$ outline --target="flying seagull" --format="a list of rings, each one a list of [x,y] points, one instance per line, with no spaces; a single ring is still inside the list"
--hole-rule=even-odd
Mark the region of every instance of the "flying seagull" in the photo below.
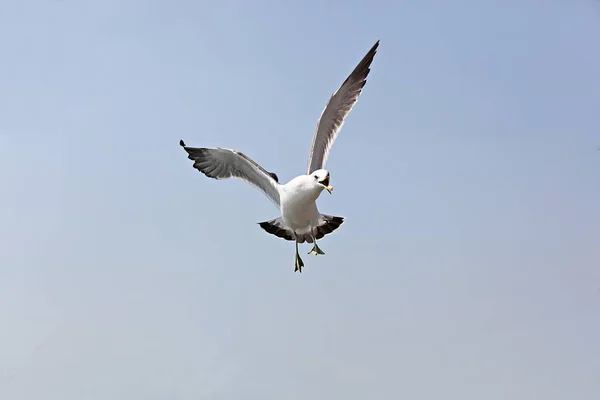
[[[334,231],[343,223],[344,218],[320,213],[315,203],[323,190],[327,190],[331,195],[333,189],[330,185],[330,173],[324,168],[331,148],[344,123],[345,119],[356,103],[366,83],[366,79],[370,71],[370,67],[379,45],[379,39],[353,70],[340,87],[330,98],[317,124],[309,157],[307,174],[295,177],[286,184],[280,184],[277,175],[266,170],[242,152],[224,148],[203,148],[189,147],[181,139],[180,144],[188,154],[188,158],[194,161],[193,166],[208,177],[220,180],[235,177],[245,181],[263,192],[280,210],[280,217],[259,223],[266,232],[295,243],[295,271],[301,272],[304,264],[298,252],[298,243],[313,243],[313,248],[308,254],[320,255],[324,253],[317,244],[317,240]]]

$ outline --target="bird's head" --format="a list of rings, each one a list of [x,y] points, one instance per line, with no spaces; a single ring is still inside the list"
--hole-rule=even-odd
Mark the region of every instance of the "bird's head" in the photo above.
[[[331,194],[333,190],[333,187],[329,185],[330,181],[330,172],[324,169],[320,169],[315,171],[311,174],[312,179],[314,179],[316,183],[324,188]]]

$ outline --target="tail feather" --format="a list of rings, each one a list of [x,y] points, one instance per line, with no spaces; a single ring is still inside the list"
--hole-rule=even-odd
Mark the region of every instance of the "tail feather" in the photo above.
[[[290,241],[294,240],[292,232],[284,228],[278,222],[279,218],[272,220],[259,223],[260,227],[264,229],[267,232],[276,236]]]
[[[341,226],[344,221],[344,217],[331,216],[322,214],[320,224],[316,227],[313,228],[315,239],[321,239],[326,235],[331,233]],[[289,241],[294,241],[294,233],[285,226],[280,216],[279,218],[259,223],[259,226],[269,233]],[[297,239],[298,243],[312,243],[313,241],[312,237],[309,231],[297,232]]]
[[[344,217],[340,217],[325,215],[323,215],[324,219],[325,219],[325,223],[317,227],[317,232],[316,239],[321,239],[321,238],[339,228],[344,221]]]

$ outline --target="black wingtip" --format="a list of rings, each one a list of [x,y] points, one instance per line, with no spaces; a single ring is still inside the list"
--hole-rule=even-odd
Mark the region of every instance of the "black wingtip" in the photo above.
[[[380,40],[378,39],[369,51],[368,54],[371,53],[373,53],[373,56],[377,51],[378,47],[380,43]]]
[[[179,145],[183,147],[185,147],[186,146],[183,140],[180,140]]]

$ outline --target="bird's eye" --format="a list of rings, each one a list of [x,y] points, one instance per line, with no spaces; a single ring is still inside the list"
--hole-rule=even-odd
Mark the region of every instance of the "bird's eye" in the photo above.
[[[316,175],[313,176],[315,177],[313,178],[318,179],[318,176]]]

